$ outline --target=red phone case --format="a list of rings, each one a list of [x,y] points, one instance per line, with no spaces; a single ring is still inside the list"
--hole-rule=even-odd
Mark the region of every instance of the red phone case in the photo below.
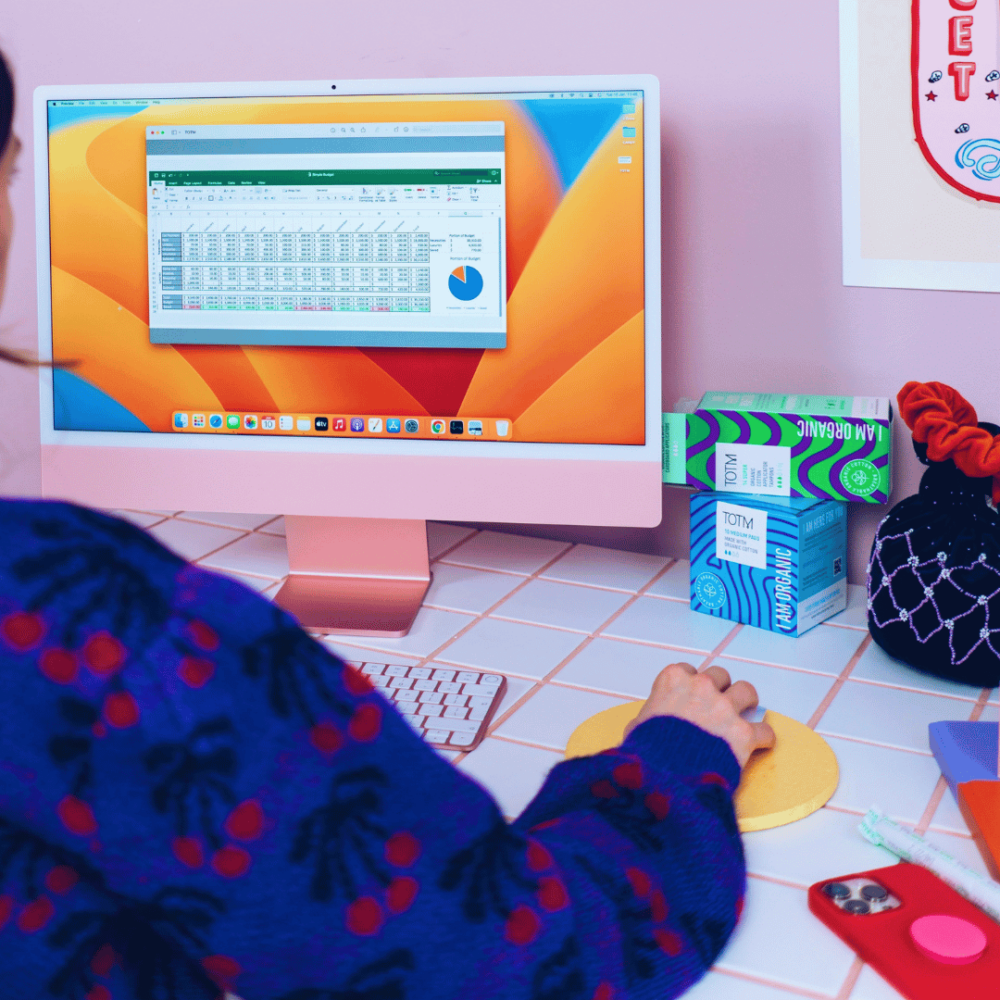
[[[996,1000],[1000,995],[1000,926],[927,869],[903,862],[896,865],[822,880],[808,889],[809,909],[878,973],[909,1000]],[[910,926],[917,918],[932,914],[943,914],[969,920],[987,936],[986,949],[978,959],[966,965],[943,964],[919,951],[910,935]],[[856,878],[868,879],[881,885],[902,902],[898,908],[884,912],[860,915],[845,912],[821,891],[824,885]]]

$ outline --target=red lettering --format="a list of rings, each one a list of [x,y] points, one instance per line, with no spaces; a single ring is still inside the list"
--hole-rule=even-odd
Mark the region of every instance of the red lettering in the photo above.
[[[953,16],[949,21],[949,54],[953,56],[959,55],[964,56],[971,55],[973,50],[971,35],[971,30],[973,19],[972,15]]]
[[[966,11],[971,10],[976,6],[977,0],[950,0],[950,4],[954,9]]]
[[[970,78],[975,72],[977,65],[973,62],[954,62],[949,65],[948,71],[955,79],[955,100],[964,101],[968,99],[970,91]]]

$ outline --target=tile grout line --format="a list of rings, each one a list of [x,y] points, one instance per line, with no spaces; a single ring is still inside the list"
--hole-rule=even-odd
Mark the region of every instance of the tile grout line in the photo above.
[[[886,743],[880,743],[870,739],[817,729],[816,732],[822,735],[862,745],[908,753],[930,759],[933,755],[929,750],[925,751],[909,747]]]
[[[809,728],[815,730],[817,725],[837,695],[843,687],[857,663],[872,641],[871,635],[867,634],[861,642],[859,646],[822,701],[812,716],[806,724]]]
[[[854,988],[865,964],[859,956],[855,956],[850,969],[835,999],[836,1000],[849,1000],[850,995]]]
[[[660,571],[635,593],[614,613],[595,630],[585,636],[582,641],[547,674],[538,680],[536,684],[498,718],[491,723],[487,735],[491,736],[499,726],[503,724],[533,696],[539,692],[564,666],[577,656],[615,620],[629,607],[643,595],[645,591],[664,575],[678,561],[670,560]]]
[[[699,667],[699,671],[721,654],[727,648],[740,632],[744,628],[743,624],[736,623],[714,649],[710,651],[704,659]]]
[[[793,997],[803,997],[812,1000],[832,1000],[828,994],[822,994],[811,990],[799,988],[788,984],[782,983],[759,976],[735,970],[730,970],[723,967],[713,966],[710,971],[738,980],[746,981],[781,990]]]

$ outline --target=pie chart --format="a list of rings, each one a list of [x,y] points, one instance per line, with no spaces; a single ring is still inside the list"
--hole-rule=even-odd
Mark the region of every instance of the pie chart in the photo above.
[[[449,276],[449,289],[452,295],[463,301],[471,301],[478,297],[483,289],[483,277],[478,270],[470,266],[459,266],[453,270]]]

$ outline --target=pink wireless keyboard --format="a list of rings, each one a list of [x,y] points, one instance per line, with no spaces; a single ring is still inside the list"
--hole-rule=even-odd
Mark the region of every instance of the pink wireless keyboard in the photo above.
[[[436,747],[466,751],[474,750],[486,735],[486,730],[506,692],[507,680],[501,675],[466,669],[449,669],[368,662],[348,661],[358,670],[393,703],[411,725],[427,742]]]

